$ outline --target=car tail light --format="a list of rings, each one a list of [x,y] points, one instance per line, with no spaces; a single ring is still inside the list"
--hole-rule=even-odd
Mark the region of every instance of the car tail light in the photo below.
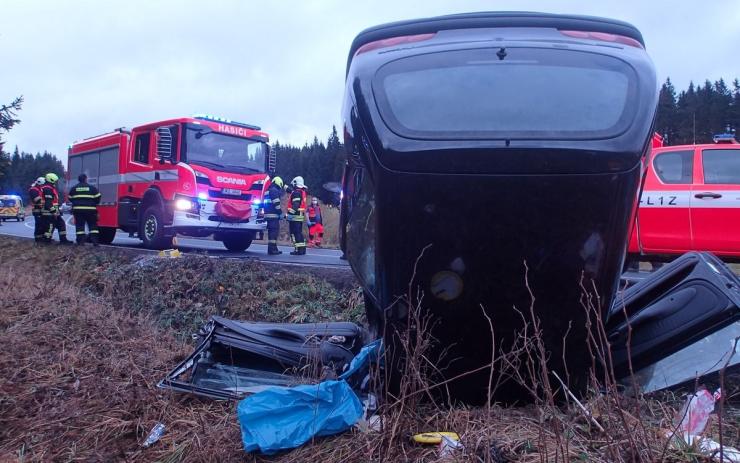
[[[363,53],[382,48],[405,44],[418,42],[430,39],[434,37],[437,33],[428,33],[424,34],[410,35],[396,37],[370,42],[362,46],[356,51],[355,56]]]
[[[620,35],[600,32],[574,31],[575,30],[559,30],[560,33],[566,36],[570,37],[594,40],[621,44],[638,48],[644,49],[644,46],[638,41],[632,38]]]

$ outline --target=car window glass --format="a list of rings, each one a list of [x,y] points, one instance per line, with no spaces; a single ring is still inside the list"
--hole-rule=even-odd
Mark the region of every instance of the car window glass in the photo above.
[[[691,184],[693,180],[693,150],[687,150],[685,151],[678,151],[666,152],[656,155],[653,163],[656,174],[663,183],[670,184]]]
[[[413,138],[482,138],[499,136],[531,138],[581,138],[613,136],[625,128],[633,116],[630,112],[635,82],[632,70],[622,61],[601,55],[560,50],[544,52],[538,49],[512,49],[506,60],[498,59],[494,49],[477,49],[426,54],[393,61],[380,69],[373,84],[382,116],[392,129],[401,135]]]
[[[134,161],[140,163],[145,164],[149,164],[150,140],[150,133],[146,133],[138,135],[137,134],[135,146]]]
[[[707,149],[702,152],[704,175],[704,184],[740,184],[740,150],[736,149]]]

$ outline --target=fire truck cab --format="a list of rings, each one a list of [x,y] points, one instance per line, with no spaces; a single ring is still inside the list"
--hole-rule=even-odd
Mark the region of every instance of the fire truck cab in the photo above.
[[[68,173],[72,185],[79,174],[86,173],[89,182],[101,191],[99,211],[100,242],[111,243],[118,229],[139,237],[147,248],[160,249],[171,247],[175,234],[197,237],[212,236],[231,251],[242,251],[248,248],[256,235],[266,228],[260,209],[264,187],[269,180],[267,173],[274,164],[268,145],[268,135],[258,127],[211,116],[194,116],[156,122],[129,129],[121,128],[109,133],[76,142],[69,148]]]
[[[730,130],[726,134],[715,135],[713,144],[686,145],[655,148],[649,155],[646,176],[637,217],[632,230],[628,251],[628,259],[631,263],[647,255],[653,260],[667,259],[691,251],[708,251],[729,260],[740,260],[740,146]]]

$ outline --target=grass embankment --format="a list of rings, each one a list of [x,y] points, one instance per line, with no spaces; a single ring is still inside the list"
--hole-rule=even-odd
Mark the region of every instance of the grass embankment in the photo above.
[[[350,276],[337,273],[307,273],[302,269],[268,266],[244,260],[217,260],[199,256],[165,259],[125,251],[33,246],[30,242],[0,237],[0,287],[4,288],[0,309],[0,334],[4,351],[0,359],[0,461],[250,461],[295,462],[438,461],[437,450],[410,445],[408,434],[432,430],[449,430],[461,433],[466,450],[456,461],[496,461],[500,454],[510,461],[635,461],[638,454],[645,461],[702,461],[691,449],[675,450],[668,448],[663,434],[682,398],[623,402],[621,412],[607,396],[592,400],[590,406],[605,432],[598,431],[575,407],[543,404],[519,408],[438,408],[409,395],[384,412],[384,432],[349,432],[333,438],[319,439],[296,450],[268,458],[243,454],[233,403],[220,402],[157,390],[156,385],[168,370],[192,351],[193,343],[188,337],[209,315],[218,314],[241,319],[279,321],[362,320],[361,298]],[[139,446],[156,421],[167,425],[162,439],[147,450]],[[725,445],[739,445],[738,419],[725,416],[724,425]],[[716,419],[708,432],[717,440]]]

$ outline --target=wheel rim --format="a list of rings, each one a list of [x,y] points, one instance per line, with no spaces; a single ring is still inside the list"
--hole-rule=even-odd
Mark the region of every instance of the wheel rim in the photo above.
[[[145,236],[148,241],[152,241],[155,237],[158,225],[157,219],[154,215],[150,215],[147,219],[144,226],[144,232]]]

